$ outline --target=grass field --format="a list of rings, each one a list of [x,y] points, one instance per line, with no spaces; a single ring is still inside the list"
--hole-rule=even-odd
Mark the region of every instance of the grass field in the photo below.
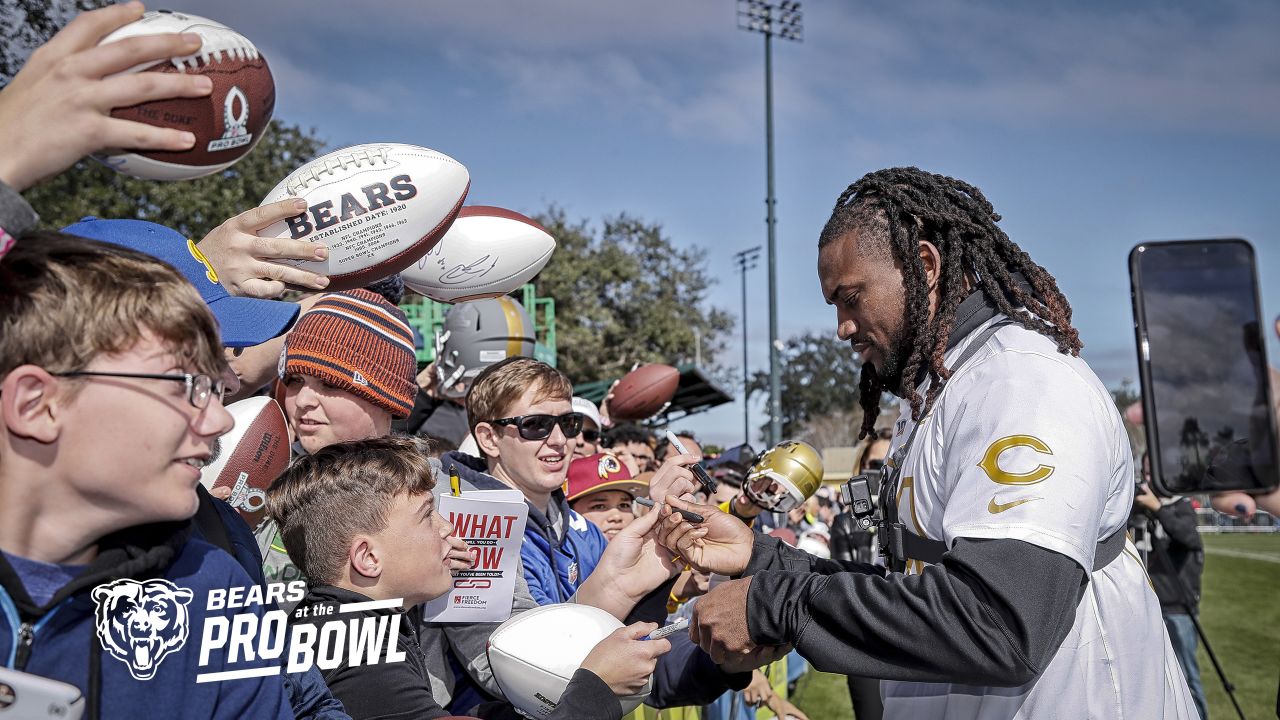
[[[1236,686],[1236,695],[1247,718],[1253,720],[1276,717],[1277,683],[1280,678],[1280,534],[1203,535],[1207,552],[1200,620],[1228,677]],[[844,678],[810,671],[799,683],[794,701],[812,720],[850,718],[852,714]],[[1237,717],[1218,677],[1201,646],[1200,659],[1202,679],[1208,697],[1210,717],[1216,720]]]

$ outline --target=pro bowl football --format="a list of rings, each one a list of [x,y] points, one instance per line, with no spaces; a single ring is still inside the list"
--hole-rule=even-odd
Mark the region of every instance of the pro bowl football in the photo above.
[[[466,167],[446,154],[419,146],[394,143],[370,143],[343,148],[306,163],[283,179],[263,200],[264,205],[295,196],[306,200],[308,210],[260,230],[259,236],[304,240],[325,245],[330,249],[326,261],[281,260],[330,278],[329,291],[357,288],[396,274],[417,261],[443,237],[457,216],[468,191],[470,178]]]
[[[233,430],[217,439],[215,458],[201,470],[201,483],[209,490],[226,487],[231,489],[228,501],[252,527],[256,527],[265,512],[265,490],[287,468],[289,460],[289,445],[285,415],[279,404],[270,397],[258,396],[242,400],[226,407],[235,421]]]
[[[120,74],[150,71],[203,75],[213,82],[210,96],[156,100],[112,110],[111,117],[191,132],[196,136],[195,146],[185,151],[132,151],[128,148],[94,157],[119,172],[139,178],[157,180],[185,180],[223,171],[247,154],[261,138],[271,120],[275,103],[274,79],[264,57],[250,40],[229,27],[199,16],[164,10],[146,12],[143,17],[105,36],[100,45],[139,36],[169,33],[197,33],[203,41],[197,53],[156,64],[146,64],[129,69]]]

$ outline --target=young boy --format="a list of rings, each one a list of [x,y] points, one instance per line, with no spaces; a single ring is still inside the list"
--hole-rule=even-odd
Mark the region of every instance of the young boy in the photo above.
[[[569,468],[566,493],[566,499],[574,511],[584,517],[601,531],[606,540],[611,540],[636,517],[633,511],[635,497],[647,495],[648,489],[647,483],[634,479],[625,465],[614,455],[606,452],[572,460]]]
[[[253,582],[231,556],[192,536],[189,519],[197,508],[196,486],[215,439],[233,427],[220,399],[225,368],[216,323],[195,289],[172,268],[137,252],[56,233],[33,233],[0,260],[0,551],[0,647],[14,648],[8,666],[74,685],[84,693],[89,717],[132,718],[151,716],[159,706],[171,717],[292,718],[279,675],[197,683],[197,674],[259,668],[267,663],[232,658],[223,650],[201,647],[199,632],[209,618],[252,612],[262,618],[262,606],[210,611],[210,592],[249,587]]]
[[[293,454],[300,458],[335,443],[387,436],[394,418],[407,416],[415,394],[414,374],[416,369],[412,332],[402,312],[375,293],[360,289],[323,295],[301,317],[287,337],[278,370],[284,385],[283,407],[295,438]],[[264,559],[264,569],[268,581],[279,582],[301,579],[302,574],[290,558],[275,522],[266,521],[255,531]]]
[[[310,580],[310,589],[301,606],[307,617],[295,613],[295,622],[317,625],[350,618],[353,613],[336,612],[344,604],[394,600],[398,607],[356,611],[360,617],[388,616],[400,630],[394,644],[371,663],[353,666],[345,661],[323,673],[331,689],[355,720],[376,717],[442,718],[449,715],[433,699],[430,677],[416,639],[422,623],[420,604],[448,592],[452,586],[451,570],[469,567],[468,547],[436,509],[432,491],[436,481],[427,442],[416,438],[387,437],[330,445],[296,462],[268,491],[269,513],[280,523],[286,544],[297,549],[295,559]],[[670,642],[633,640],[657,626],[642,624],[618,631],[599,644],[573,678],[551,718],[620,718],[623,714],[615,695],[635,690],[652,672],[656,658],[670,648]],[[475,710],[483,717],[515,717],[509,705],[490,703]],[[317,657],[329,650],[317,647]]]

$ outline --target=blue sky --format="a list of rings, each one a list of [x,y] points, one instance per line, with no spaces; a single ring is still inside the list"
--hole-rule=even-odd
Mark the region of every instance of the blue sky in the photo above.
[[[1251,240],[1258,252],[1265,318],[1280,315],[1280,201],[1280,6],[1273,2],[1012,3],[941,0],[910,2],[806,2],[804,42],[774,44],[780,335],[834,330],[833,312],[823,303],[816,281],[816,237],[838,193],[864,173],[887,166],[913,165],[965,179],[981,188],[1004,216],[1003,229],[1054,275],[1073,305],[1088,361],[1109,386],[1136,376],[1126,256],[1140,240],[1238,236]],[[660,223],[677,243],[707,248],[710,270],[721,279],[711,302],[738,315],[741,293],[732,253],[765,242],[762,37],[737,30],[732,0],[431,2],[396,0],[367,7],[332,0],[269,3],[226,0],[217,4],[175,1],[170,7],[210,16],[248,34],[267,54],[278,84],[277,117],[314,128],[332,147],[382,139],[425,145],[448,153],[469,166],[473,183],[468,202],[536,212],[555,202],[572,216],[595,219],[623,210]],[[749,336],[753,370],[768,364],[764,265],[753,273]],[[681,423],[722,444],[740,439],[742,407],[736,403]],[[722,362],[737,366],[742,351],[737,329]]]

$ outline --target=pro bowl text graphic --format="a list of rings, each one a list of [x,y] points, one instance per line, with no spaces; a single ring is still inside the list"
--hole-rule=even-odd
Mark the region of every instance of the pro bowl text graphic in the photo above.
[[[307,593],[304,581],[212,590],[203,597],[163,579],[140,581],[125,579],[97,586],[91,595],[96,605],[98,639],[105,653],[128,666],[131,675],[142,682],[154,678],[166,657],[182,649],[190,638],[192,610],[202,605],[210,613],[197,629],[200,672],[193,678],[196,683],[217,682],[308,671],[313,667],[332,669],[344,663],[355,666],[405,661],[406,655],[397,645],[402,615],[359,616],[355,613],[402,607],[402,599],[304,607],[295,611],[298,618],[311,618],[313,622],[290,626],[288,613],[275,608],[281,602],[299,603]],[[215,653],[226,658],[216,670],[211,666]],[[330,616],[334,619],[314,622],[314,618]]]

